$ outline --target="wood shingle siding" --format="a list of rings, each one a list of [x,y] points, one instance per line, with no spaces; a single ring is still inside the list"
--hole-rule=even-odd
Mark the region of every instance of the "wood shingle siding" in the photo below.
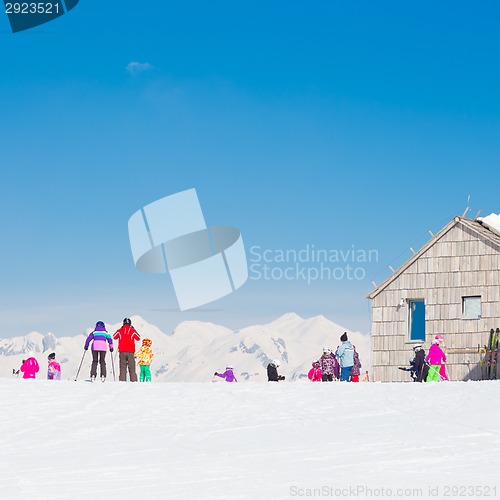
[[[379,286],[368,295],[372,302],[372,329],[373,381],[410,381],[409,373],[397,369],[398,366],[406,366],[413,354],[412,345],[422,342],[427,353],[435,334],[443,334],[445,345],[449,348],[447,369],[451,380],[476,379],[480,377],[479,362],[481,357],[478,347],[487,344],[490,329],[500,326],[500,237],[477,221],[460,217],[456,217],[438,233],[431,238],[426,244]],[[409,336],[409,317],[408,300],[423,299],[425,304],[425,342],[410,341]],[[463,297],[481,297],[481,317],[477,319],[463,318]],[[401,298],[407,302],[400,306]]]

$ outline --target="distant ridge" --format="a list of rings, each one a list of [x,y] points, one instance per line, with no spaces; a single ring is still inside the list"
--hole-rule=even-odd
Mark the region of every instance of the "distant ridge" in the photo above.
[[[363,370],[369,369],[370,338],[358,332],[352,332],[320,315],[305,319],[291,311],[268,323],[251,326],[235,331],[214,323],[198,321],[182,321],[169,335],[139,316],[131,316],[132,322],[142,337],[152,338],[155,356],[151,369],[154,381],[171,382],[211,382],[215,371],[223,371],[227,364],[233,364],[238,381],[267,381],[266,370],[267,364],[275,358],[281,361],[280,372],[285,375],[287,380],[307,380],[306,375],[314,361],[321,355],[324,346],[330,346],[334,351],[340,343],[339,337],[345,330],[360,354]],[[89,327],[84,333],[70,337],[56,337],[51,333],[44,335],[34,331],[25,336],[8,339],[0,339],[0,377],[12,377],[12,370],[19,368],[22,360],[29,356],[36,356],[42,369],[37,377],[45,378],[46,357],[51,352],[55,352],[62,367],[63,379],[74,379],[84,352],[83,347],[86,336],[93,330]],[[80,378],[88,377],[91,359],[90,352],[85,355]],[[111,335],[121,326],[121,322],[114,324],[105,323]],[[107,353],[108,379],[112,376],[111,357]],[[113,354],[116,375],[118,371],[117,349]]]

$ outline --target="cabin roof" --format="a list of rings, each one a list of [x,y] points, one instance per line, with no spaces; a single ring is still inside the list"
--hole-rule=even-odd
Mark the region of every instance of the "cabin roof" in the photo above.
[[[367,298],[372,299],[374,298],[385,289],[394,281],[409,267],[425,253],[430,248],[434,245],[453,228],[458,225],[462,225],[470,231],[477,234],[479,239],[486,240],[494,244],[500,250],[500,236],[495,233],[482,224],[479,220],[474,220],[463,217],[455,216],[452,220],[437,233],[425,244],[409,259],[394,272],[383,282],[367,295]]]

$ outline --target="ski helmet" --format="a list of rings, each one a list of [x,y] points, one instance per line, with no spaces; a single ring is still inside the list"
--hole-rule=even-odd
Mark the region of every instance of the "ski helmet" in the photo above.
[[[413,350],[416,351],[421,349],[423,347],[419,344],[417,344],[413,346]]]
[[[434,337],[434,339],[439,343],[440,343],[444,341],[444,339],[442,335],[439,334]]]
[[[227,365],[226,368],[226,370],[232,370],[234,369],[232,365]]]
[[[99,321],[96,323],[96,327],[105,327],[105,325],[103,321]]]
[[[55,353],[52,353],[48,355],[48,359],[55,359],[56,356]]]
[[[323,349],[323,352],[326,353],[331,353],[332,351],[331,347],[327,346],[326,345]]]
[[[274,359],[272,362],[272,365],[273,363],[276,367],[280,366],[280,363],[278,359]]]
[[[315,368],[319,367],[320,363],[318,361],[314,361],[312,364],[313,367]]]
[[[125,318],[123,321],[123,324],[131,325],[131,320],[129,318]]]

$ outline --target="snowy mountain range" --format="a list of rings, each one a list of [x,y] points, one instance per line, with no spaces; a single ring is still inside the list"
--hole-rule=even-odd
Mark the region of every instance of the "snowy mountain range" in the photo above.
[[[139,316],[131,316],[132,323],[143,338],[152,338],[155,357],[151,369],[154,381],[177,382],[196,382],[211,381],[215,371],[223,372],[227,364],[233,364],[238,381],[267,381],[266,366],[272,359],[280,359],[280,372],[289,380],[305,380],[312,362],[321,356],[323,346],[330,346],[334,351],[340,343],[340,335],[346,331],[359,352],[363,370],[370,370],[370,336],[349,330],[321,316],[304,319],[294,313],[288,313],[267,324],[250,326],[236,331],[212,323],[197,321],[186,321],[179,324],[172,333],[166,334]],[[0,340],[0,377],[13,377],[13,369],[18,369],[24,359],[30,356],[37,358],[41,368],[38,378],[45,378],[46,359],[49,353],[55,352],[62,369],[62,379],[74,379],[84,353],[83,347],[86,336],[93,330],[89,327],[85,333],[71,337],[56,337],[51,333],[44,335],[34,331],[25,336]],[[84,356],[79,379],[88,378],[91,360],[90,350]],[[118,362],[116,348],[112,364],[109,352],[107,356],[108,380],[113,376],[113,365],[118,379]],[[106,324],[107,329],[112,335],[122,324]]]

